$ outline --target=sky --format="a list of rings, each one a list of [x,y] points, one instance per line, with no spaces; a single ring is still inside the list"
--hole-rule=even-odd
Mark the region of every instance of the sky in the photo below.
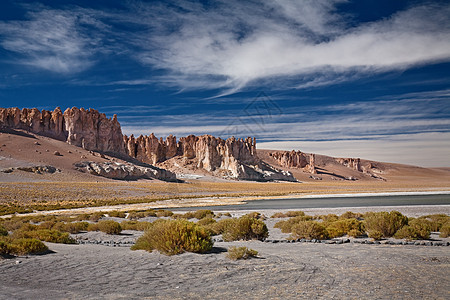
[[[358,157],[380,161],[403,163],[429,167],[450,167],[450,1],[356,0],[250,0],[184,1],[48,0],[25,1],[1,0],[0,5],[0,107],[34,107],[51,110],[58,106],[64,109],[75,106],[96,109],[110,117],[116,113],[125,135],[154,134],[159,137],[209,134],[222,137],[256,137],[258,149],[298,150],[341,157]]]

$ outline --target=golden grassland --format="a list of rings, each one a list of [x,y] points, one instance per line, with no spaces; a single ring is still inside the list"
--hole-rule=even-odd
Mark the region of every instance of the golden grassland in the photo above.
[[[0,215],[15,213],[30,212],[34,210],[52,210],[57,209],[102,206],[123,204],[146,203],[163,200],[176,199],[192,199],[210,197],[245,198],[250,201],[252,198],[291,195],[327,194],[374,192],[425,191],[444,189],[449,189],[450,185],[444,186],[440,184],[433,185],[429,183],[424,184],[403,182],[316,182],[294,183],[271,182],[265,183],[240,181],[232,182],[210,182],[194,181],[182,183],[172,183],[152,181],[139,181],[135,182],[9,182],[0,183]]]

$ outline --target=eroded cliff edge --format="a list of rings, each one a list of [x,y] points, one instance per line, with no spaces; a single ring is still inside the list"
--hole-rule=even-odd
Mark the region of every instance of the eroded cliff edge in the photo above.
[[[116,115],[110,118],[94,109],[68,108],[63,113],[59,107],[52,111],[22,108],[0,108],[0,128],[19,129],[60,140],[85,149],[137,160],[155,166],[169,168],[175,164],[182,165],[187,169],[196,170],[200,169],[218,177],[233,179],[268,181],[274,180],[297,181],[290,172],[277,169],[258,158],[256,151],[256,139],[249,138],[243,139],[229,138],[225,140],[208,135],[198,136],[191,135],[177,139],[173,136],[168,136],[165,140],[156,138],[153,134],[148,136],[130,137],[123,135]]]

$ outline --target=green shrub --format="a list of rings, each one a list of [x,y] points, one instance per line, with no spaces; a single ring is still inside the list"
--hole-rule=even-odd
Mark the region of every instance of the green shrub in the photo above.
[[[111,211],[109,212],[108,213],[109,217],[125,218],[126,217],[126,213],[122,211]]]
[[[108,234],[120,234],[122,230],[121,226],[118,222],[111,220],[102,220],[98,222],[98,228],[99,230]]]
[[[450,223],[449,221],[447,222],[441,226],[440,230],[440,234],[439,236],[443,238],[446,238],[450,236]]]
[[[134,220],[146,217],[156,217],[156,211],[154,210],[147,210],[143,211],[130,211],[127,219]]]
[[[233,260],[246,259],[254,257],[257,257],[258,253],[257,251],[252,249],[248,249],[247,247],[237,247],[233,246],[229,248],[227,253],[227,257]]]
[[[362,222],[356,219],[352,218],[348,219],[341,219],[331,223],[326,227],[326,230],[328,234],[328,237],[331,238],[340,237],[346,234],[348,234],[352,236],[359,236],[363,234],[362,227]]]
[[[296,239],[302,238],[309,239],[325,239],[327,238],[327,234],[325,226],[321,223],[314,221],[300,221],[292,226],[292,231],[291,238]]]
[[[287,220],[283,220],[278,222],[274,225],[274,228],[279,228],[284,233],[291,233],[292,231],[292,226],[300,222],[311,220],[312,217],[308,216],[295,216],[297,217],[293,217]]]
[[[198,219],[199,220],[205,218],[213,218],[215,216],[213,212],[211,210],[203,209],[202,210],[198,210],[194,212],[194,218]]]
[[[43,243],[39,240],[34,238],[21,238],[19,239],[13,239],[10,244],[10,253],[13,254],[18,255],[39,254],[44,253],[48,251],[48,247]]]
[[[354,213],[350,211],[348,211],[344,213],[340,216],[339,215],[339,219],[357,219],[359,220],[363,218],[363,214],[359,213]]]
[[[87,229],[87,231],[99,231],[99,228],[98,223],[89,223]]]
[[[396,211],[389,212],[369,212],[364,215],[364,224],[369,236],[375,238],[374,235],[378,236],[380,232],[383,237],[390,237],[394,235],[399,229],[406,225],[407,225],[408,219],[407,217]]]
[[[0,256],[4,256],[2,257],[8,256],[10,255],[12,250],[11,247],[10,243],[5,240],[6,239],[0,238]]]
[[[132,250],[145,250],[150,251],[157,250],[164,254],[171,255],[179,254],[186,251],[188,252],[203,253],[209,251],[213,245],[211,238],[204,228],[192,222],[183,219],[179,220],[162,220],[159,222],[154,222],[152,226],[140,237],[132,248]]]
[[[216,218],[225,217],[232,217],[231,213],[227,212],[223,213],[219,213],[215,216]]]
[[[263,221],[245,216],[243,216],[237,219],[229,219],[221,220],[218,224],[223,222],[223,227],[221,232],[223,237],[224,241],[247,240],[256,239],[260,240],[264,240],[268,235],[268,231],[267,227]]]
[[[148,229],[152,224],[151,222],[139,221],[131,220],[127,220],[129,221],[124,221],[120,223],[122,230],[127,230],[144,231]]]
[[[70,237],[70,235],[66,232],[61,232],[57,230],[41,229],[40,230],[28,231],[22,230],[18,230],[12,233],[12,237],[16,239],[21,238],[32,238],[37,239],[43,241],[55,243],[72,244],[76,243],[74,239]]]
[[[394,236],[395,238],[402,239],[414,240],[421,239],[428,239],[430,238],[431,228],[431,222],[425,219],[412,219],[407,226],[404,226],[397,231]]]
[[[289,217],[290,218],[300,216],[305,216],[305,213],[302,211],[289,211],[285,213],[279,212],[278,212],[272,215],[271,218],[285,218]]]
[[[367,232],[369,237],[374,239],[377,240],[381,240],[383,236],[383,233],[381,231],[375,230],[371,230]]]
[[[340,218],[335,214],[329,214],[327,215],[321,215],[315,216],[315,219],[319,219],[323,220],[324,223],[331,223],[336,221]]]
[[[159,217],[171,217],[174,213],[172,211],[166,210],[157,210],[156,212],[156,216]]]
[[[53,227],[50,229],[54,229],[59,231],[66,232],[73,234],[79,233],[81,231],[86,231],[89,225],[89,223],[84,221],[82,222],[68,222],[70,223],[59,222],[55,223]]]
[[[7,236],[8,234],[8,230],[1,225],[0,226],[0,236]]]
[[[206,226],[208,225],[217,223],[217,221],[210,217],[205,217],[207,218],[203,218],[198,221],[197,224],[202,226]]]
[[[252,218],[260,220],[264,220],[266,219],[265,215],[262,214],[258,212],[253,212],[249,213],[243,216],[249,217],[247,218]]]
[[[436,214],[432,215],[429,215],[420,217],[419,219],[425,219],[430,221],[431,229],[432,232],[439,232],[441,228],[445,223],[450,221],[450,217],[445,214]]]

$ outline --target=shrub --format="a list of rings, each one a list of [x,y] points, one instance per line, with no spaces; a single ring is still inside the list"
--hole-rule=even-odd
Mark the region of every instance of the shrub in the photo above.
[[[257,251],[252,249],[248,249],[247,247],[237,247],[233,246],[229,248],[227,253],[227,257],[233,260],[244,259],[252,258],[253,257],[257,257],[258,252]]]
[[[340,218],[335,214],[329,214],[327,215],[321,215],[315,216],[315,219],[319,219],[323,220],[324,223],[331,223],[336,221]]]
[[[148,229],[152,224],[151,222],[139,221],[130,220],[128,221],[124,221],[120,223],[122,230],[129,230],[144,231]]]
[[[198,210],[194,212],[194,218],[198,219],[199,220],[207,217],[209,218],[213,218],[215,216],[213,212],[211,210],[203,209],[202,210]]]
[[[48,242],[68,244],[72,244],[76,243],[74,239],[70,237],[67,232],[61,232],[57,230],[41,229],[40,230],[28,231],[22,230],[18,230],[13,233],[13,238],[32,238]]]
[[[48,247],[43,243],[39,240],[34,238],[21,238],[19,239],[13,239],[10,244],[10,253],[13,254],[18,255],[39,254],[44,253],[48,251]]]
[[[249,213],[243,216],[249,217],[247,218],[252,218],[260,220],[264,220],[267,218],[264,215],[258,212],[253,212]]]
[[[98,228],[99,230],[108,234],[120,234],[122,230],[121,226],[118,222],[111,220],[103,220],[98,222]]]
[[[158,210],[155,212],[157,217],[171,217],[174,213],[172,211],[166,210]]]
[[[8,230],[1,225],[0,226],[0,236],[7,236],[8,234]]]
[[[425,219],[430,221],[431,230],[432,232],[436,232],[440,231],[441,227],[447,222],[450,221],[450,217],[444,214],[435,214],[433,215],[429,215],[420,217],[419,219]]]
[[[108,213],[109,217],[125,218],[126,217],[126,213],[122,211],[111,211],[109,212]]]
[[[300,222],[307,221],[311,219],[311,217],[309,216],[296,216],[298,217],[294,217],[287,220],[283,220],[278,222],[274,225],[274,228],[279,228],[284,233],[291,233],[292,231],[292,226]]]
[[[354,219],[352,218],[359,220],[363,218],[363,214],[359,213],[354,213],[350,211],[348,211],[344,213],[340,216],[339,215],[339,219]]]
[[[368,235],[371,239],[372,238],[376,240],[380,240],[383,236],[383,233],[381,231],[375,230],[371,230],[369,232],[368,230]]]
[[[12,250],[11,247],[10,243],[9,243],[5,240],[4,239],[0,239],[0,256],[8,256],[10,255]]]
[[[82,222],[71,222],[67,223],[61,222],[55,223],[53,227],[50,229],[54,229],[59,231],[66,232],[73,234],[79,233],[81,231],[86,231],[89,225],[89,223],[84,221]]]
[[[290,217],[305,216],[305,213],[302,211],[289,211],[285,213],[279,212],[278,212],[272,215],[271,218],[283,218]]]
[[[441,226],[440,230],[440,234],[439,236],[443,238],[446,238],[450,236],[450,222],[447,222]]]
[[[397,231],[394,236],[396,238],[402,239],[403,238],[411,240],[422,239],[429,239],[431,231],[431,222],[425,219],[412,219],[407,226],[404,226]]]
[[[399,229],[406,225],[407,225],[408,219],[407,217],[396,211],[389,212],[369,212],[364,215],[364,219],[365,227],[368,233],[369,237],[375,238],[374,235],[379,235],[380,232],[383,237],[390,237],[394,235]]]
[[[154,222],[152,226],[146,231],[143,236],[138,239],[132,250],[146,250],[151,252],[156,249],[162,253],[169,255],[173,255],[182,253],[186,251],[188,252],[203,253],[210,250],[213,245],[211,238],[204,228],[192,222],[185,220],[162,220],[159,222]]]
[[[268,231],[267,227],[263,221],[247,217],[249,216],[243,216],[237,219],[231,219],[221,220],[219,223],[223,221],[228,221],[223,223],[224,225],[221,233],[224,241],[247,240],[256,239],[260,240],[264,240],[268,235]]]
[[[333,238],[342,236],[346,234],[348,234],[352,236],[358,236],[362,234],[362,222],[357,220],[357,219],[352,218],[350,219],[341,219],[331,223],[326,227],[326,229],[329,238]]]
[[[327,238],[327,234],[326,229],[324,225],[318,222],[314,221],[301,221],[296,224],[292,226],[292,231],[291,238],[296,239],[302,238],[309,239],[325,239]]]
[[[205,217],[207,218],[203,218],[198,221],[197,224],[202,226],[206,226],[208,225],[217,223],[217,221],[210,217]]]
[[[89,223],[87,229],[87,231],[99,231],[99,228],[98,223]]]
[[[133,220],[134,220],[146,217],[156,217],[156,211],[154,210],[147,210],[143,211],[133,211],[129,212],[128,219]]]
[[[227,212],[223,213],[218,213],[215,217],[219,218],[223,216],[228,217],[232,217],[231,213]]]

